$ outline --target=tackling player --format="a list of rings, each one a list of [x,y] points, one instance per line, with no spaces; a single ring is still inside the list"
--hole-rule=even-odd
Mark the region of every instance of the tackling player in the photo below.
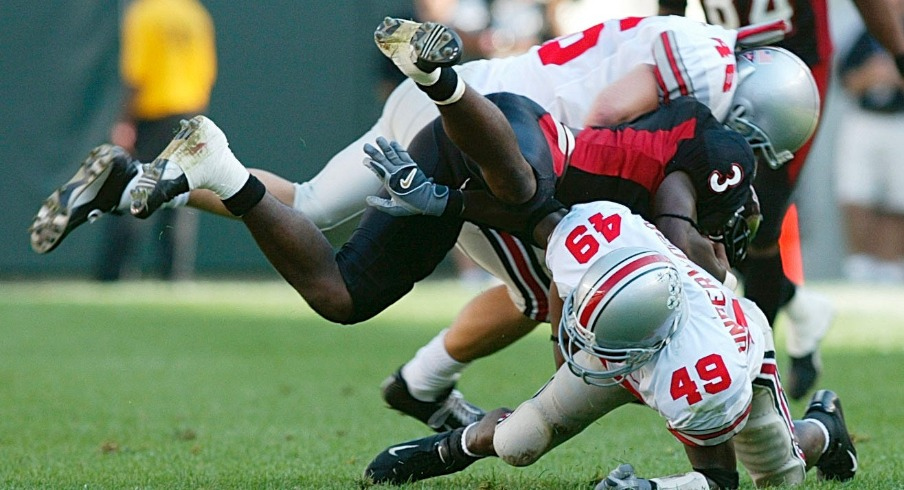
[[[367,146],[371,167],[382,179],[388,196],[368,198],[368,203],[393,216],[448,218],[449,213],[518,233],[547,246],[546,259],[553,276],[551,312],[561,314],[558,343],[566,365],[535,397],[511,413],[501,409],[466,427],[390,447],[369,464],[364,474],[378,483],[401,483],[458,472],[482,457],[497,455],[512,465],[527,465],[613,409],[637,399],[661,413],[684,446],[695,473],[653,480],[665,488],[738,488],[737,457],[760,486],[802,483],[809,459],[827,479],[852,479],[857,467],[856,453],[848,435],[837,396],[821,390],[811,402],[805,420],[792,424],[776,372],[770,326],[754,303],[741,298],[689,258],[648,223],[618,203],[602,202],[574,206],[567,215],[550,197],[548,167],[558,176],[559,158],[566,158],[569,139],[555,126],[552,164],[538,164],[536,146],[517,140],[526,121],[511,117],[501,103],[497,108],[468,88],[449,68],[434,68],[454,56],[450,35],[440,26],[388,21],[375,37],[383,51],[440,106],[442,124],[431,127],[429,147],[441,155],[464,151],[465,168],[476,165],[480,170],[470,176],[478,182],[480,208],[469,207],[466,193],[427,179],[400,145],[378,140],[380,150]],[[620,467],[605,482],[616,488],[659,488]],[[430,173],[439,159],[421,150],[422,136],[417,137],[411,147]],[[573,157],[579,154],[583,135],[596,131],[587,128],[577,136]],[[458,144],[453,150],[444,141],[444,134]],[[493,123],[497,117],[507,117],[508,123]],[[534,124],[543,128],[542,115]],[[557,145],[564,155],[554,154]]]
[[[761,166],[755,185],[760,196],[764,219],[759,233],[752,243],[748,259],[740,269],[743,274],[745,294],[761,307],[770,323],[774,322],[778,311],[786,306],[789,321],[786,348],[791,361],[787,381],[789,396],[794,399],[802,398],[814,385],[820,369],[818,352],[819,344],[831,324],[833,315],[831,306],[826,299],[794,284],[784,273],[779,248],[782,221],[791,203],[791,198],[810,148],[809,142],[795,153],[793,159],[779,168]],[[778,0],[766,2],[753,0],[701,0],[707,21],[731,29],[752,24],[774,21],[786,21],[789,28],[782,41],[776,44],[796,54],[809,65],[815,78],[822,100],[828,87],[833,48],[829,30],[828,8],[826,0]],[[904,76],[904,28],[899,21],[895,6],[887,0],[854,0],[870,32],[894,55],[899,72]],[[661,15],[684,14],[688,0],[659,0],[659,11]]]
[[[381,452],[367,467],[364,474],[376,483],[400,484],[459,472],[483,457],[496,456],[513,466],[528,466],[619,406],[638,401],[657,411],[666,420],[669,431],[683,444],[693,472],[648,480],[636,477],[630,464],[618,467],[597,489],[675,489],[679,490],[736,489],[740,483],[735,461],[739,459],[758,487],[802,483],[808,468],[816,466],[822,478],[845,481],[854,477],[857,467],[856,451],[847,432],[840,402],[834,393],[824,390],[815,393],[802,420],[792,421],[777,373],[771,330],[761,311],[751,301],[741,298],[691,261],[649,223],[615,202],[594,202],[548,215],[537,229],[548,236],[547,258],[559,300],[559,348],[567,361],[535,396],[512,411],[500,408],[468,427],[394,445]]]

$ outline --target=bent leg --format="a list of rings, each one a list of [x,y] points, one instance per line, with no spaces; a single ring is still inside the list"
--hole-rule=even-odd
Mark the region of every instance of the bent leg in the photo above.
[[[269,193],[280,202],[288,206],[294,206],[296,189],[294,184],[281,176],[265,170],[251,168],[249,172],[260,180],[264,185]],[[196,189],[189,192],[188,206],[223,217],[235,218],[223,204],[219,197],[211,191],[204,189]],[[311,221],[315,221],[306,214]]]
[[[445,337],[445,347],[450,356],[460,362],[467,363],[500,351],[531,332],[540,322],[526,317],[513,305],[506,286],[500,285],[483,292],[466,305],[453,322]]]
[[[593,422],[616,408],[634,400],[633,395],[619,386],[603,387],[589,385],[572,373],[567,365],[563,365],[545,387],[531,399],[523,403],[507,418],[495,426],[492,443],[495,453],[508,464],[515,466],[531,465],[543,455],[582,431]],[[466,447],[478,454],[484,454],[479,446],[472,446],[469,439]],[[581,351],[577,356],[585,356],[588,363],[600,362]]]
[[[302,214],[280,202],[269,193],[261,201],[241,218],[266,257],[287,282],[295,289],[316,312],[328,320],[342,323],[352,316],[353,309],[351,297],[334,256],[333,248],[314,224]]]

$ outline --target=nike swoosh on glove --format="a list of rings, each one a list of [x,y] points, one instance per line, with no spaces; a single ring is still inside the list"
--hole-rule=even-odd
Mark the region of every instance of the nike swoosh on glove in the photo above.
[[[367,204],[393,216],[405,216],[422,215],[441,216],[447,205],[449,197],[449,187],[433,183],[423,172],[411,158],[406,150],[397,141],[390,142],[381,137],[376,140],[379,149],[369,144],[364,144],[364,151],[370,157],[365,159],[364,164],[374,172],[390,195],[390,200],[373,195],[366,198]]]

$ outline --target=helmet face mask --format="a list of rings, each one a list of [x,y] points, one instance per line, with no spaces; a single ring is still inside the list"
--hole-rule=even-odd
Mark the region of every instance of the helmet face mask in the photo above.
[[[726,120],[725,126],[730,129],[740,134],[745,138],[759,160],[765,161],[770,168],[774,170],[779,168],[792,159],[795,153],[787,149],[776,149],[773,145],[768,135],[760,128],[755,124],[743,116],[744,111],[744,107],[739,105],[735,107]]]
[[[730,265],[734,267],[741,263],[746,257],[749,244],[755,237],[762,220],[758,198],[754,189],[751,185],[747,202],[731,216],[720,230],[713,232],[701,232],[715,242],[723,244]]]
[[[758,156],[772,169],[777,169],[792,158],[794,153],[808,141],[816,130],[820,111],[820,95],[809,67],[799,58],[785,49],[772,46],[763,46],[742,51],[736,55],[737,63],[738,83],[729,113],[724,122],[725,126],[743,135]]]
[[[590,385],[609,386],[620,383],[622,377],[642,367],[667,345],[683,323],[687,307],[678,270],[666,257],[652,250],[633,247],[613,251],[595,262],[584,274],[578,287],[566,298],[559,327],[559,347],[571,371]],[[588,365],[586,356],[580,358],[574,357],[580,350],[592,356]],[[597,364],[593,358],[600,359],[601,365]]]

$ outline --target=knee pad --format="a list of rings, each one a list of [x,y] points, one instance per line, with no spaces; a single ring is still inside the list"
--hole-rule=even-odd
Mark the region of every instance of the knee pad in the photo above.
[[[553,429],[544,416],[535,398],[521,404],[515,412],[497,425],[493,440],[494,449],[499,457],[508,464],[514,466],[527,466],[538,460],[553,445]]]
[[[735,450],[738,458],[751,476],[757,487],[802,483],[805,480],[806,466],[798,451],[797,444],[786,419],[782,417],[775,403],[775,398],[772,391],[755,387],[751,413],[743,430],[734,437]]]

